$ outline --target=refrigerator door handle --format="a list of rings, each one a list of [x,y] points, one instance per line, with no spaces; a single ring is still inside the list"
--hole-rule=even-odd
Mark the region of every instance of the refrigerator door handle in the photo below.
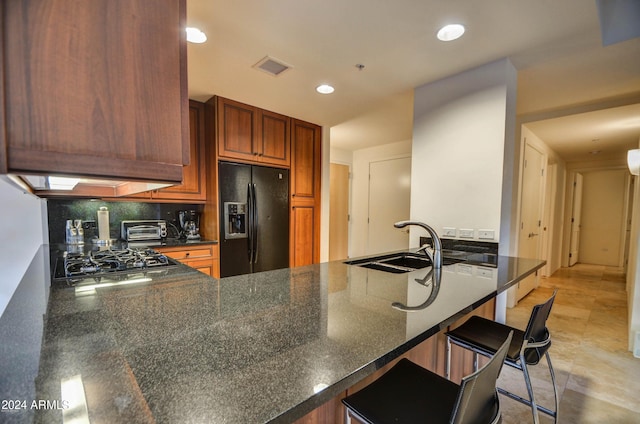
[[[253,254],[254,256],[253,247],[254,230],[253,227],[253,193],[252,188],[250,182],[247,187],[247,194],[248,200],[247,204],[248,210],[248,217],[247,230],[248,234],[247,241],[248,257],[249,263],[253,263]]]
[[[258,259],[258,235],[259,231],[258,218],[258,209],[256,191],[256,185],[255,182],[252,186],[253,192],[253,241],[252,249],[253,253],[253,264],[257,263]]]

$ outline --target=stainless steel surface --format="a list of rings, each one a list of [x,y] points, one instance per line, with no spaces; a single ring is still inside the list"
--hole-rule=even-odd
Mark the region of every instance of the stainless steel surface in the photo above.
[[[442,246],[441,241],[439,237],[434,229],[428,225],[424,223],[415,221],[400,221],[393,224],[397,228],[402,228],[411,225],[418,226],[426,230],[430,235],[432,239],[433,245],[432,253],[429,251],[427,245],[423,246],[419,249],[429,256],[433,263],[434,268],[438,269],[442,267]]]
[[[142,241],[147,240],[151,241],[163,239],[167,237],[167,225],[165,220],[125,220],[121,222],[121,239],[127,241]]]
[[[143,247],[137,248],[122,248],[110,247],[97,250],[76,251],[72,250],[65,251],[63,255],[57,258],[53,277],[54,281],[62,281],[69,285],[78,285],[86,280],[93,282],[107,276],[121,280],[125,280],[132,274],[138,275],[152,269],[158,269],[177,264],[176,261],[152,249]]]
[[[393,273],[403,273],[410,272],[427,267],[432,265],[432,260],[422,254],[406,252],[402,252],[397,254],[389,254],[362,259],[358,259],[344,262],[346,264],[353,265],[376,270]],[[465,258],[450,258],[444,257],[441,265],[450,265],[465,261]]]

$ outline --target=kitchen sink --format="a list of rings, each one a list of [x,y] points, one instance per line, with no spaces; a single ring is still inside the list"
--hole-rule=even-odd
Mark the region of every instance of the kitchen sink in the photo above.
[[[386,255],[350,261],[346,261],[345,264],[353,265],[376,270],[397,274],[409,272],[427,267],[431,265],[430,259],[423,255],[412,253],[404,252],[402,253]],[[463,261],[463,259],[451,258],[443,257],[443,265],[449,265]]]

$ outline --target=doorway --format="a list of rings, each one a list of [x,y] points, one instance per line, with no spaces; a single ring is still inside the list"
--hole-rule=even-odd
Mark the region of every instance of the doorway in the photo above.
[[[350,185],[349,181],[350,171],[350,166],[336,163],[330,163],[330,204],[329,227],[329,261],[339,260],[348,258],[349,228],[349,199]]]
[[[628,208],[628,184],[629,174],[626,169],[610,169],[582,173],[583,177],[583,185],[582,204],[580,220],[579,257],[579,262],[583,263],[616,267],[624,267],[624,249],[626,234],[626,216]]]

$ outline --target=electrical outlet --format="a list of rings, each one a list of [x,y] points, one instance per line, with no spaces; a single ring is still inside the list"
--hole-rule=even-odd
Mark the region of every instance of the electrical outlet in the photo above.
[[[481,277],[492,279],[494,275],[494,270],[489,268],[479,267],[477,267],[478,276]]]
[[[462,238],[473,238],[474,236],[474,230],[472,229],[460,229],[459,233],[459,237]]]
[[[478,230],[478,238],[481,239],[490,240],[494,240],[495,236],[495,231],[493,230],[484,230],[480,229],[482,230]]]
[[[450,227],[443,227],[442,237],[455,237],[456,235],[456,228]]]

